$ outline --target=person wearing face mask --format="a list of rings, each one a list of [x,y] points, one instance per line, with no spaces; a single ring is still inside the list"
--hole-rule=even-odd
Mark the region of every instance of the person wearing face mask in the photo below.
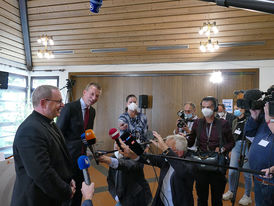
[[[100,162],[105,163],[109,166],[109,170],[107,178],[108,185],[108,189],[113,199],[117,202],[115,206],[148,206],[152,199],[151,191],[149,185],[144,176],[143,168],[144,166],[143,164],[125,157],[117,151],[113,154],[115,155],[111,157],[104,155],[100,156],[98,159]],[[114,149],[118,149],[115,142]]]
[[[231,152],[230,167],[239,167],[239,160],[244,162],[241,162],[241,167],[249,169],[248,158],[247,160],[249,147],[250,145],[250,141],[246,139],[245,135],[244,134],[244,127],[246,123],[247,118],[245,114],[245,109],[236,107],[235,105],[234,110],[234,114],[237,118],[232,122],[232,131],[235,142],[235,145]],[[237,176],[236,177],[237,171],[235,170],[231,170],[230,168],[229,173],[228,179],[229,185],[229,190],[223,195],[223,199],[226,200],[232,199],[234,194],[236,193],[236,189],[235,187],[237,183],[236,181],[238,181]],[[247,205],[252,203],[251,197],[250,196],[251,188],[252,184],[251,175],[250,173],[244,173],[245,187],[245,192],[242,198],[240,199],[239,204],[242,205]],[[242,161],[240,158],[242,154],[244,158]]]
[[[196,107],[194,103],[190,102],[186,102],[184,105],[184,113],[185,119],[187,123],[187,124],[180,128],[178,126],[178,121],[180,120],[177,120],[176,127],[177,125],[176,129],[172,132],[175,134],[186,135],[190,133],[194,122],[194,120],[198,119],[197,115],[195,114],[196,110]],[[188,148],[190,150],[195,151],[197,150],[196,145],[195,143],[193,146]],[[187,136],[186,137],[187,139]]]
[[[147,118],[144,113],[140,113],[136,110],[138,109],[137,102],[137,98],[135,95],[131,94],[127,96],[126,100],[126,104],[125,113],[121,114],[118,120],[118,125],[121,134],[126,131],[132,134],[137,140],[137,142],[146,142],[147,140],[146,135],[148,127],[147,122]]]
[[[87,85],[83,91],[83,96],[79,99],[70,103],[66,104],[57,120],[57,125],[62,132],[65,138],[67,147],[71,156],[73,161],[74,173],[74,178],[76,182],[76,192],[74,197],[71,202],[71,206],[80,206],[82,199],[81,187],[84,180],[83,174],[77,165],[77,161],[78,157],[82,155],[86,155],[87,146],[82,143],[81,136],[87,129],[93,129],[93,127],[95,116],[95,109],[91,106],[98,101],[100,95],[102,90],[100,86],[96,83],[91,82]]]
[[[189,148],[194,144],[197,138],[197,145],[198,151],[205,152],[209,152],[213,151],[226,154],[229,153],[234,146],[234,140],[232,134],[231,128],[226,120],[216,118],[214,113],[218,110],[217,101],[214,97],[209,96],[203,98],[201,102],[201,106],[204,117],[196,120],[193,125],[191,133],[189,134],[188,143]],[[198,170],[195,175],[197,196],[198,196],[198,206],[207,206],[208,204],[209,184],[211,189],[211,196],[212,206],[222,206],[222,196],[224,192],[225,188],[226,182],[225,174],[220,172],[208,171],[202,170]],[[219,132],[221,133],[221,137],[224,144],[220,146]],[[222,130],[218,132],[218,128]]]
[[[235,115],[232,114],[227,112],[225,108],[225,105],[223,104],[218,104],[218,111],[216,116],[217,118],[221,118],[227,120],[232,128],[232,123],[235,118],[236,118]]]

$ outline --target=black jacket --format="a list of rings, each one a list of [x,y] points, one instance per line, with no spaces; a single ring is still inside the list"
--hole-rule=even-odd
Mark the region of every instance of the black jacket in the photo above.
[[[71,192],[70,183],[72,175],[72,164],[70,156],[65,145],[64,139],[60,131],[59,132],[51,126],[49,119],[35,111],[32,112],[20,126],[17,131],[14,141],[13,147],[16,175],[16,179],[12,197],[11,206],[57,206],[61,205],[62,201],[70,199]]]
[[[121,158],[123,159],[118,159],[119,165],[117,169],[109,168],[109,171],[107,179],[108,185],[108,189],[114,200],[116,195],[120,198],[119,199],[120,203],[124,206],[145,206],[149,204],[152,200],[152,196],[148,182],[145,179],[143,169],[143,164],[127,158]]]
[[[81,106],[80,99],[79,100],[66,104],[57,120],[57,126],[59,127],[63,134],[65,138],[66,144],[73,161],[74,167],[78,168],[77,161],[78,157],[86,153],[86,146],[83,146],[81,139],[81,135],[85,132],[84,128],[84,124]],[[94,120],[95,116],[95,109],[91,107],[90,106],[90,110],[89,121],[86,129],[93,129]]]
[[[160,197],[161,189],[164,179],[168,171],[170,166],[173,166],[174,172],[171,177],[170,182],[173,202],[174,206],[193,206],[194,204],[192,191],[193,189],[194,175],[193,167],[189,164],[187,164],[182,161],[167,159],[157,156],[143,154],[139,161],[148,164],[148,163],[153,166],[156,166],[160,168],[160,175],[157,190],[153,201],[152,206],[164,206]],[[171,149],[167,156],[173,156],[178,157]],[[149,162],[146,160],[149,159]]]

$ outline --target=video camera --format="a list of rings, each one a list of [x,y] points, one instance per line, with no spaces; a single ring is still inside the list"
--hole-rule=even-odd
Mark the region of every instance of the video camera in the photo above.
[[[71,90],[72,89],[74,85],[76,80],[68,79],[66,79],[67,82],[65,88],[66,86],[67,90]]]
[[[177,112],[177,114],[181,119],[178,120],[177,127],[180,128],[184,128],[182,127],[187,126],[188,119],[185,117],[184,110],[181,110]]]
[[[251,109],[252,110],[263,110],[265,103],[269,102],[269,115],[273,117],[274,115],[274,87],[272,87],[268,89],[267,92],[263,92],[257,89],[249,90],[245,91],[244,98],[242,99],[238,99],[237,102],[237,107],[243,108],[243,109],[247,110]]]

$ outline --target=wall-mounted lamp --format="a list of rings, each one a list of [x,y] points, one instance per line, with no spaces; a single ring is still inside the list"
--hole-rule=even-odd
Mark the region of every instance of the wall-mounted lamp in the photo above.
[[[47,49],[48,47],[48,45],[54,45],[54,41],[53,41],[52,37],[50,37],[46,35],[42,35],[37,41],[38,43],[43,45],[44,47],[44,49],[40,49],[37,53],[37,56],[40,58],[48,58],[46,59],[54,58],[54,56],[52,52]]]
[[[211,73],[210,80],[210,82],[215,83],[221,83],[223,80],[222,74],[219,70],[218,72],[215,72]]]

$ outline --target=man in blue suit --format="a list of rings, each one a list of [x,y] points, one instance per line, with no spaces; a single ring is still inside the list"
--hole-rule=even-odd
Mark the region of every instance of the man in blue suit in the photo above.
[[[57,125],[61,130],[65,138],[66,144],[73,161],[74,172],[73,177],[76,182],[76,192],[71,202],[71,206],[80,206],[81,204],[82,196],[80,188],[84,180],[82,172],[78,167],[77,162],[78,157],[82,155],[86,155],[86,151],[87,147],[82,143],[80,135],[85,132],[85,130],[89,129],[93,129],[93,127],[95,116],[95,109],[91,106],[97,102],[101,93],[101,87],[97,84],[92,82],[87,85],[83,92],[83,96],[79,99],[73,102],[66,104],[62,110],[60,115],[57,121]]]

